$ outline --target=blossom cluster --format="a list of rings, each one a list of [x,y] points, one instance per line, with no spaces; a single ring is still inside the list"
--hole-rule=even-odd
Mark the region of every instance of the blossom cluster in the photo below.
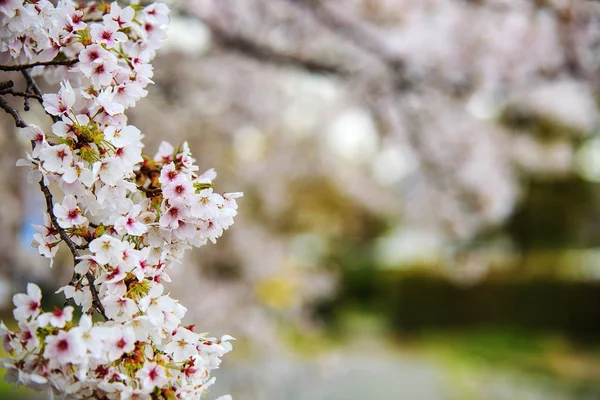
[[[76,324],[72,305],[46,312],[41,309],[41,290],[33,284],[28,285],[26,294],[16,294],[14,312],[20,331],[14,332],[2,324],[0,331],[5,349],[11,357],[3,361],[14,383],[78,398],[147,399],[200,398],[213,381],[208,373],[219,366],[221,356],[231,350],[230,337],[212,338],[196,332],[194,326],[181,325],[186,309],[167,293],[162,283],[170,281],[169,270],[182,260],[185,250],[215,241],[232,225],[241,193],[218,193],[214,191],[214,169],[200,174],[186,142],[177,148],[163,142],[154,158],[142,155],[142,133],[128,122],[124,112],[147,94],[145,88],[152,78],[151,60],[165,35],[169,9],[163,4],[121,6],[117,3],[78,3],[62,0],[56,5],[47,0],[27,1],[8,0],[0,4],[0,58],[15,60],[20,63],[36,63],[52,60],[71,60],[60,65],[43,65],[35,67],[41,75],[63,78],[58,93],[43,95],[43,108],[54,120],[50,133],[32,124],[21,133],[33,143],[33,151],[17,164],[31,167],[30,177],[47,189],[50,182],[55,182],[65,195],[44,214],[44,224],[36,227],[33,243],[41,255],[52,261],[61,242],[66,242],[76,261],[72,282],[59,289],[73,306],[80,307],[83,315]],[[97,311],[105,321],[94,322],[91,315]]]

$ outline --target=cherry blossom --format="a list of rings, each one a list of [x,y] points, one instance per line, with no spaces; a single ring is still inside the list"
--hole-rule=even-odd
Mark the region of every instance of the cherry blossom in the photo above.
[[[233,222],[240,193],[217,193],[214,188],[215,171],[210,170],[201,175],[187,143],[175,147],[165,142],[161,144],[154,158],[143,155],[142,132],[128,123],[125,111],[148,93],[146,88],[153,76],[151,62],[165,35],[169,9],[163,4],[121,6],[117,4],[39,0],[35,2],[8,0],[0,4],[0,22],[6,28],[0,38],[0,55],[25,63],[66,59],[74,61],[59,68],[36,66],[37,75],[51,77],[61,84],[57,92],[44,94],[41,99],[46,112],[54,118],[50,135],[34,124],[22,129],[21,135],[32,143],[33,149],[18,165],[26,166],[42,187],[49,204],[43,224],[35,227],[32,245],[51,262],[64,241],[72,253],[75,265],[71,281],[57,290],[72,304],[81,308],[82,316],[77,320],[71,305],[44,313],[41,307],[42,291],[34,284],[27,285],[27,294],[14,295],[14,315],[19,324],[19,332],[12,332],[2,322],[0,329],[4,347],[11,357],[3,362],[8,378],[17,384],[73,398],[141,399],[201,398],[214,381],[209,372],[219,366],[221,357],[232,349],[229,337],[216,340],[196,333],[180,324],[188,310],[168,294],[161,283],[170,281],[169,270],[181,264],[186,250],[216,240]],[[55,182],[65,195],[58,203],[50,195],[49,182]],[[99,322],[91,318],[94,312],[99,315]]]
[[[72,150],[65,144],[57,144],[59,145],[44,147],[40,152],[40,159],[42,162],[43,169],[49,172],[54,172],[61,173],[72,164],[73,160]]]
[[[68,306],[63,309],[56,307],[53,312],[44,313],[39,316],[38,321],[41,327],[46,327],[44,326],[50,325],[57,328],[63,328],[67,322],[71,321],[73,314],[73,307]]]
[[[123,42],[127,41],[127,35],[119,30],[122,26],[113,19],[109,18],[104,24],[92,24],[90,28],[91,37],[96,43],[104,45],[107,48],[111,48],[116,46],[118,42]]]
[[[44,100],[44,107],[47,112],[53,115],[61,116],[65,114],[71,109],[75,102],[75,93],[73,90],[69,81],[64,81],[66,82],[61,83],[61,88],[58,94],[46,94],[43,96]]]
[[[68,363],[75,364],[81,363],[86,354],[86,346],[78,332],[74,330],[68,331],[59,331],[56,336],[48,336],[46,339],[46,346],[44,352],[44,357],[48,359],[53,363],[57,363],[59,365],[63,365]]]
[[[155,387],[161,387],[165,385],[168,381],[164,367],[151,362],[147,362],[142,369],[137,372],[136,377],[142,382],[142,388],[147,394],[153,391]]]
[[[36,317],[40,313],[41,307],[41,300],[42,294],[40,289],[36,284],[29,283],[27,286],[27,294],[16,294],[13,299],[16,308],[13,311],[15,319],[18,321],[23,321],[32,317]]]
[[[65,228],[72,228],[72,227],[85,224],[88,220],[83,215],[83,213],[79,207],[76,198],[73,196],[66,196],[63,200],[62,204],[60,203],[56,203],[53,208],[54,214],[57,218],[60,227]]]

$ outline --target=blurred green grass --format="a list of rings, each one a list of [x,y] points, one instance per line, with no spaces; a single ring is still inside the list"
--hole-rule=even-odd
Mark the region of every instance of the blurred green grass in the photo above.
[[[573,341],[561,334],[543,334],[521,330],[491,329],[473,329],[457,331],[431,331],[422,333],[412,344],[425,354],[442,362],[451,373],[453,384],[457,390],[462,393],[461,398],[470,399],[468,385],[482,374],[501,372],[513,375],[521,379],[529,379],[543,385],[556,387],[571,394],[576,399],[600,398],[600,347],[596,344],[584,344]]]

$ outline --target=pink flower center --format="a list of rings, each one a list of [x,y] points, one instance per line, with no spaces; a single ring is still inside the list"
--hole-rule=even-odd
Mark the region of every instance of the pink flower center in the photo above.
[[[67,340],[65,339],[61,339],[57,344],[57,349],[62,352],[64,352],[68,350],[69,348],[69,344]]]
[[[39,303],[35,301],[31,301],[29,304],[29,309],[30,311],[34,311],[38,309],[39,307]]]

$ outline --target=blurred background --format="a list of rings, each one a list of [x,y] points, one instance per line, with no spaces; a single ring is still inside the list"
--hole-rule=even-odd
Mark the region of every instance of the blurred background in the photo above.
[[[216,168],[219,191],[244,191],[236,223],[219,242],[189,253],[185,265],[174,269],[171,291],[188,309],[187,321],[218,336],[227,333],[239,339],[219,370],[211,399],[227,392],[240,400],[359,400],[600,399],[600,147],[598,102],[600,91],[600,3],[578,0],[171,0],[172,18],[168,40],[155,61],[155,82],[148,96],[129,112],[130,122],[146,134],[146,153],[153,155],[161,139],[176,143],[187,139],[201,169]],[[48,296],[70,279],[72,266],[65,251],[51,270],[30,246],[31,224],[41,222],[42,194],[26,182],[27,171],[13,167],[28,146],[17,138],[10,119],[3,116],[0,143],[0,299],[4,321],[11,321],[11,294],[24,291],[27,280],[37,282]],[[31,391],[17,391],[2,383],[0,398],[35,398]],[[30,122],[49,125],[38,109],[25,115]]]

